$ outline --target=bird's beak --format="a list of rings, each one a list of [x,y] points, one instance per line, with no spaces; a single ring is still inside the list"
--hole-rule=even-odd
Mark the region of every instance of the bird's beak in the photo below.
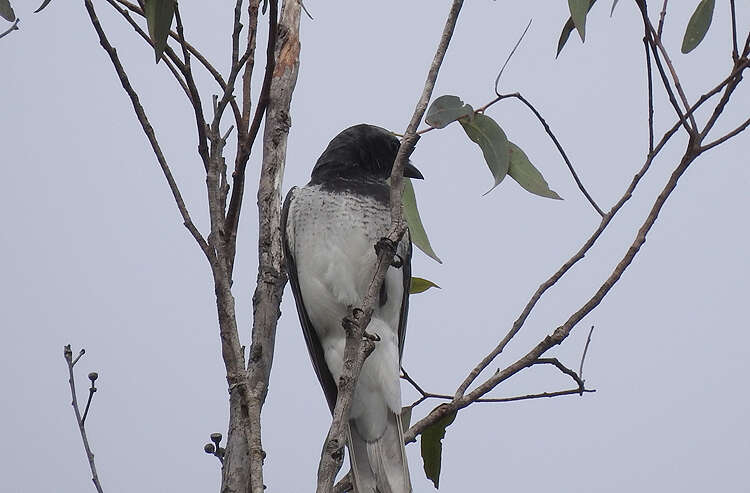
[[[409,161],[404,168],[404,177],[419,179],[424,179],[424,178],[421,172]]]

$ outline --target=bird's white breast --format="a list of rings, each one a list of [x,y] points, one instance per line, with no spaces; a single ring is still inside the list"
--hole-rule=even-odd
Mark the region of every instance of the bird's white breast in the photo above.
[[[326,191],[317,186],[308,186],[296,190],[291,203],[287,224],[287,238],[296,264],[301,294],[310,320],[316,331],[324,351],[326,362],[333,377],[337,382],[342,370],[345,338],[341,322],[351,308],[360,304],[372,279],[376,260],[375,243],[386,234],[390,219],[390,211],[386,205],[366,196]],[[379,335],[381,339],[366,361],[360,376],[350,418],[361,420],[366,435],[377,436],[385,425],[387,408],[396,413],[400,412],[400,396],[398,330],[403,292],[403,270],[391,267],[387,273],[385,283],[387,302],[382,306],[377,302],[368,331]]]

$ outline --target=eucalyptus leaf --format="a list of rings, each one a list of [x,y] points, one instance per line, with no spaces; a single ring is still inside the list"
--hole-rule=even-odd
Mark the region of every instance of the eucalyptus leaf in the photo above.
[[[437,284],[429,280],[422,278],[412,276],[410,284],[410,294],[416,294],[421,293],[433,287],[441,289]]]
[[[687,54],[697,47],[704,38],[711,24],[715,5],[715,0],[702,0],[697,6],[688,23],[683,40],[681,50],[683,54]]]
[[[560,53],[568,40],[570,35],[575,27],[572,17],[570,16],[563,27],[558,43],[556,57],[559,56]],[[588,8],[589,12],[593,6],[596,2],[596,0],[590,0]]]
[[[569,8],[574,25],[577,30],[583,43],[585,40],[585,29],[586,17],[589,10],[589,0],[568,0]]]
[[[16,18],[15,14],[9,0],[0,0],[0,16],[10,22],[15,22]]]
[[[402,199],[404,214],[408,225],[412,243],[430,257],[439,263],[443,262],[436,254],[432,248],[421,220],[417,205],[416,198],[411,179],[405,177],[404,182],[404,189]]]
[[[497,123],[490,117],[484,114],[476,114],[471,121],[465,120],[459,120],[467,135],[472,141],[478,144],[482,151],[484,158],[494,177],[494,185],[487,193],[493,190],[504,178],[508,172],[509,164],[508,141],[506,135]]]
[[[426,428],[421,435],[421,454],[423,461],[424,470],[427,478],[431,480],[437,489],[439,486],[439,479],[441,467],[442,449],[442,439],[445,437],[446,429],[455,419],[457,414],[455,411],[440,419],[439,421]]]
[[[463,117],[472,116],[474,112],[473,108],[469,105],[464,103],[459,97],[451,95],[445,95],[439,97],[433,101],[426,113],[425,122],[435,128],[443,128],[450,123]]]
[[[158,63],[162,56],[167,44],[167,40],[174,15],[176,2],[175,0],[146,0],[145,5],[145,13],[147,20],[148,31],[154,46],[156,63]]]
[[[563,200],[558,194],[550,189],[548,184],[540,172],[532,164],[523,150],[519,148],[516,144],[509,142],[510,163],[508,174],[525,189],[534,194],[544,197],[560,200]]]

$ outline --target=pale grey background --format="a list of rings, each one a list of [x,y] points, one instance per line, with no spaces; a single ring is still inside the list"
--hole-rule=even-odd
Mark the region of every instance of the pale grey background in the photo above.
[[[218,462],[201,451],[210,432],[226,430],[227,402],[209,268],[182,224],[155,159],[79,2],[54,1],[41,15],[30,14],[36,3],[14,1],[23,29],[0,40],[0,129],[2,172],[0,183],[0,324],[2,331],[0,426],[0,490],[11,492],[93,492],[71,408],[62,348],[67,343],[89,350],[77,368],[84,397],[87,371],[99,371],[99,387],[87,425],[106,492],[216,491],[219,481]],[[461,414],[446,436],[441,491],[586,492],[613,491],[748,491],[746,469],[750,451],[748,382],[750,345],[747,316],[750,237],[748,233],[749,133],[697,161],[681,180],[639,257],[610,295],[554,354],[575,367],[590,324],[597,325],[584,374],[596,394],[522,403],[474,406]],[[405,367],[430,391],[451,393],[468,370],[505,332],[537,285],[570,256],[598,223],[540,126],[518,103],[505,102],[489,112],[524,149],[565,201],[552,201],[526,194],[511,179],[483,198],[492,181],[479,152],[455,126],[424,136],[413,157],[427,179],[416,187],[425,223],[443,266],[417,253],[413,272],[438,282],[444,289],[412,298]],[[561,0],[530,2],[467,2],[434,94],[454,93],[476,106],[490,100],[495,73],[530,17],[535,22],[504,77],[503,88],[521,91],[541,109],[566,148],[595,198],[608,210],[641,165],[646,147],[644,66],[638,14],[632,2],[622,2],[610,20],[608,1],[596,6],[589,17],[585,46],[574,36],[557,62],[553,55],[568,3]],[[316,20],[303,19],[302,66],[294,99],[285,189],[306,182],[313,163],[330,138],[347,125],[367,121],[399,131],[404,129],[422,86],[450,2],[425,0],[410,2],[307,2]],[[269,397],[264,412],[268,492],[311,492],[329,414],[309,362],[290,296],[285,297]],[[97,1],[106,27],[130,71],[198,225],[206,231],[205,193],[191,113],[167,72],[131,30]],[[681,152],[682,136],[668,148],[599,245],[545,298],[501,363],[508,363],[560,323],[590,296],[623,253]],[[724,77],[730,67],[727,2],[720,2],[708,38],[690,57],[678,53],[681,36],[695,2],[672,2],[664,36],[692,100]],[[231,3],[183,2],[184,17],[194,43],[227,67]],[[243,340],[247,342],[256,264],[254,190],[250,188],[242,222],[235,288]],[[569,387],[569,382],[548,367],[526,372],[495,391],[502,396]],[[750,91],[738,91],[717,131],[748,118]],[[430,492],[415,444],[408,447],[415,492]],[[671,125],[675,118],[658,89],[657,132]],[[741,32],[750,26],[750,7],[737,1]],[[259,172],[255,156],[248,172],[251,185]],[[215,88],[202,76],[205,99]]]

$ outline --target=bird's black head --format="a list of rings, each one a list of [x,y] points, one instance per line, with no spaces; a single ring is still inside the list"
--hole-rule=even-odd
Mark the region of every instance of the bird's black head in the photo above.
[[[318,160],[312,172],[312,183],[322,183],[360,181],[368,182],[383,181],[389,177],[400,145],[399,140],[389,131],[380,127],[366,124],[360,124],[345,129],[331,141]],[[422,179],[422,174],[410,163],[406,164],[403,176]]]

